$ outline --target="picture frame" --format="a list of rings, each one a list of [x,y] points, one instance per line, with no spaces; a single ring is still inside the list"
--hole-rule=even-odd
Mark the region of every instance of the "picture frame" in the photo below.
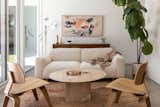
[[[103,16],[101,15],[62,15],[62,36],[65,37],[102,37],[103,35]]]

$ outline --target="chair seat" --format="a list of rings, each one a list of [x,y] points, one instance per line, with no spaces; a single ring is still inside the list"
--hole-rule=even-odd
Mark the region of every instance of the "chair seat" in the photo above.
[[[107,85],[106,88],[109,88],[124,92],[135,94],[142,95],[147,94],[147,91],[144,84],[140,85],[136,85],[134,84],[134,80],[132,80],[124,78],[120,78],[116,80]]]
[[[46,82],[48,81],[43,80],[33,77],[27,77],[29,78],[25,78],[25,82],[23,83],[16,84],[18,83],[13,83],[11,88],[9,92],[9,94],[12,94],[10,95],[15,94],[20,94],[33,89],[41,87],[50,83]]]

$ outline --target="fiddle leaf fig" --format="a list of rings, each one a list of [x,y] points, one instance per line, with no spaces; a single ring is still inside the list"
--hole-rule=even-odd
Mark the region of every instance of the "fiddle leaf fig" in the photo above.
[[[141,51],[142,51],[144,55],[148,55],[152,53],[153,49],[153,48],[152,44],[148,41],[148,33],[146,29],[145,28],[145,21],[142,11],[147,12],[147,9],[141,5],[141,3],[137,0],[114,0],[112,1],[116,4],[115,5],[119,6],[123,6],[124,8],[123,19],[125,22],[125,26],[126,30],[130,33],[129,34],[132,41],[136,40],[140,40],[140,43],[142,43]],[[139,51],[140,49],[140,48],[138,49]]]

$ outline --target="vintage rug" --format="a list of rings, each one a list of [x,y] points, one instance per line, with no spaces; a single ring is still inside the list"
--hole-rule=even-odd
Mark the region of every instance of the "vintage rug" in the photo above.
[[[107,82],[103,82],[105,81],[101,82],[96,82],[92,83],[92,97],[91,101],[85,102],[65,102],[64,97],[64,84],[62,83],[54,82],[50,82],[52,83],[46,86],[50,96],[52,103],[54,106],[55,107],[106,107],[105,105],[107,101],[108,97],[110,91],[104,88],[107,84]],[[43,96],[39,90],[38,91],[39,101],[36,101],[32,93],[33,92],[28,92],[21,96],[21,106],[19,107],[48,107],[48,106]],[[121,96],[119,103],[113,105],[113,107],[146,107],[146,105],[144,101],[138,102],[138,100],[135,96],[125,93],[124,92]],[[12,107],[10,102],[8,107]]]

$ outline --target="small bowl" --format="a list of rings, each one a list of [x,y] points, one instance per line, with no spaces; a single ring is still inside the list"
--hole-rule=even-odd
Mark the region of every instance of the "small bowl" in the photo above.
[[[82,72],[79,70],[71,70],[65,73],[68,75],[71,76],[77,76],[81,75]]]

